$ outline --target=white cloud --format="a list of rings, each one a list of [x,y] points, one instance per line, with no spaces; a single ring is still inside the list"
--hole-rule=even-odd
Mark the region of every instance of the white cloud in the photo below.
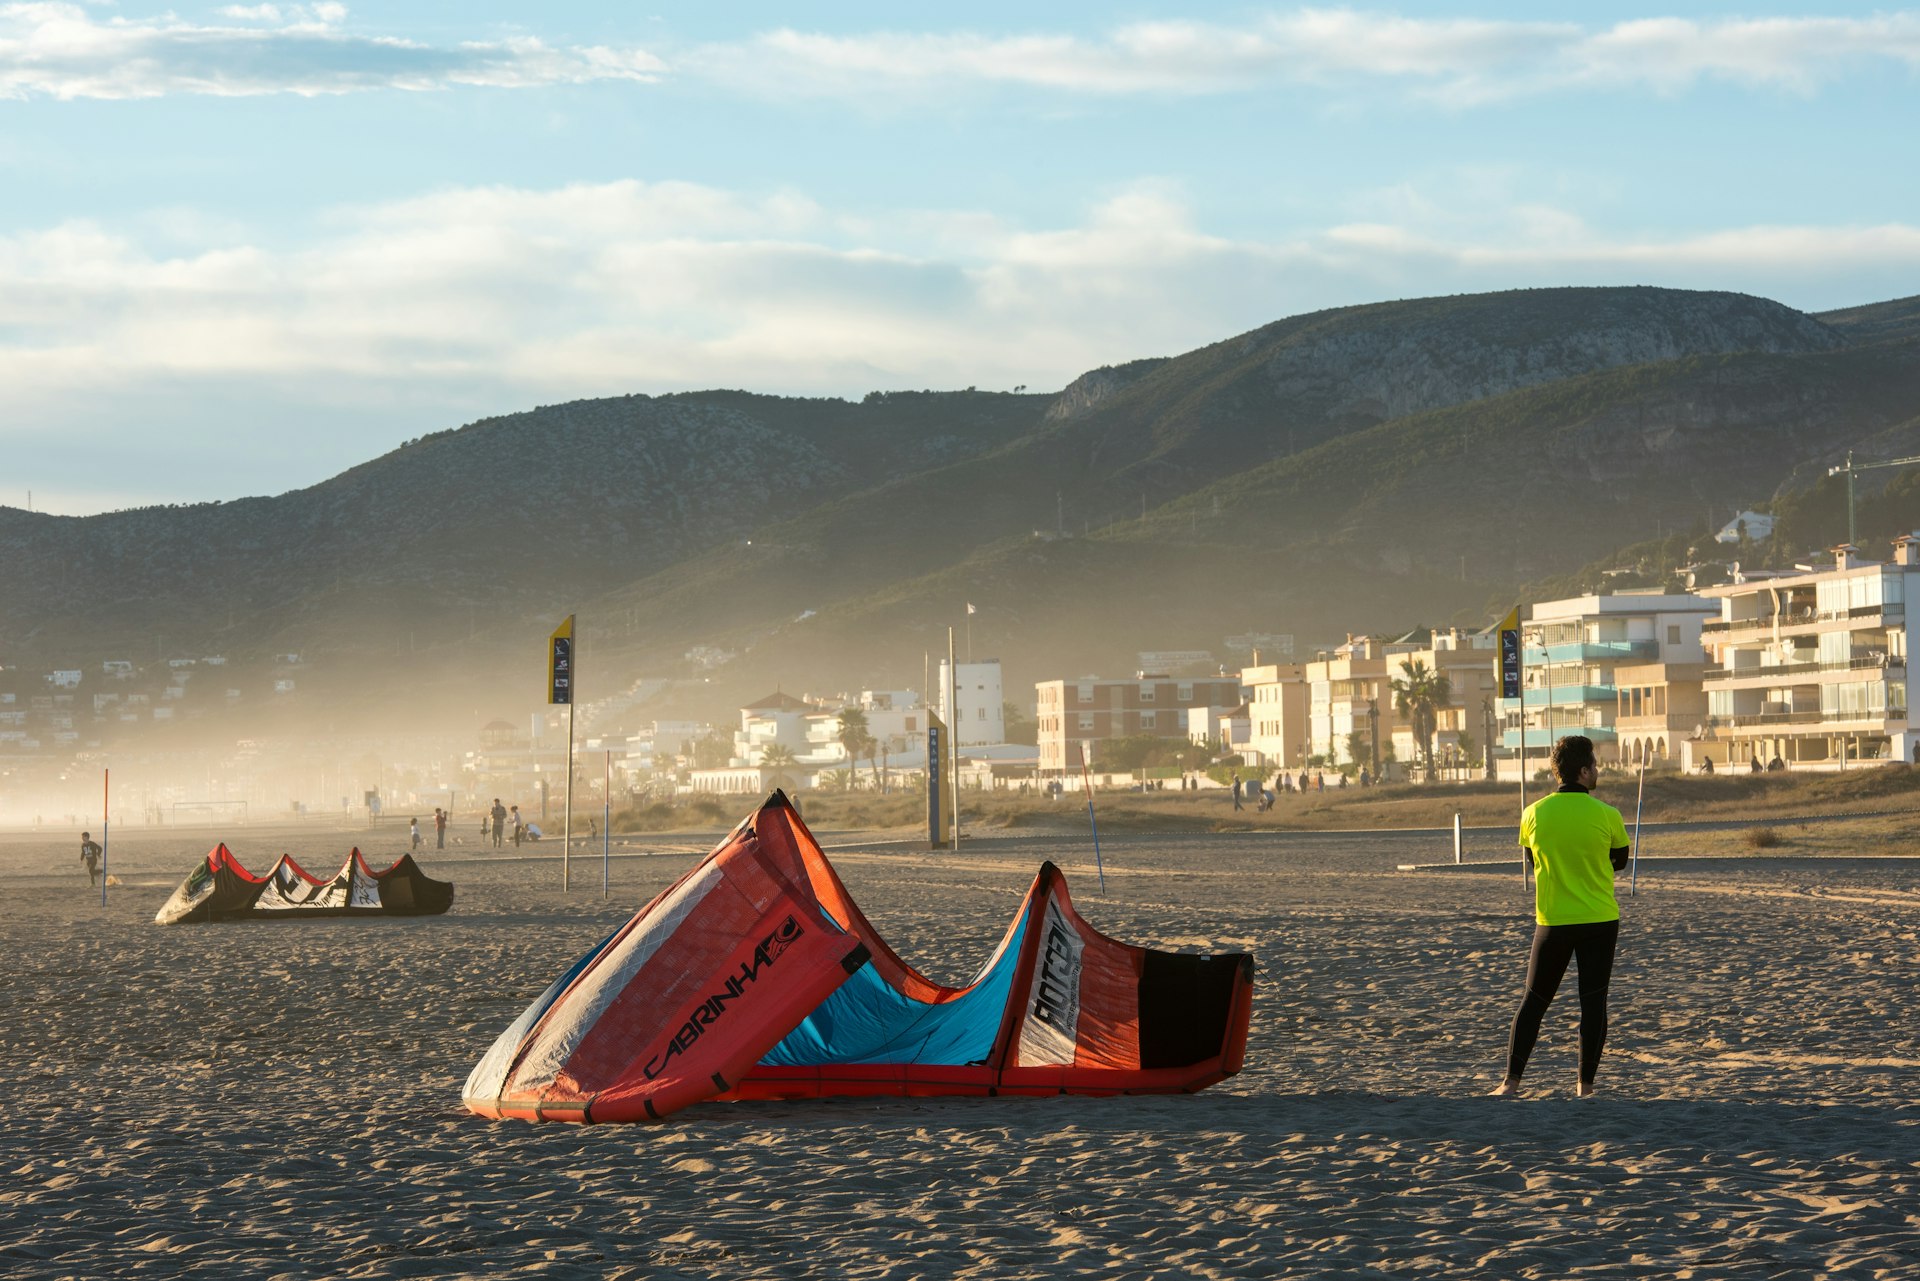
[[[348,10],[339,3],[237,5],[220,10],[235,26],[200,25],[172,16],[98,20],[78,3],[0,3],[0,99],[40,97],[63,99],[142,99],[174,94],[245,96],[284,93],[312,96],[380,89],[432,90],[456,86],[519,87],[600,80],[651,81],[664,69],[658,58],[638,48],[556,47],[531,38],[436,47],[394,38],[354,35],[342,29]]]
[[[1023,85],[1088,94],[1209,94],[1277,83],[1404,82],[1421,93],[1466,103],[1571,87],[1683,89],[1708,79],[1806,92],[1857,67],[1881,64],[1920,70],[1920,13],[1896,12],[1857,18],[1643,19],[1598,29],[1567,22],[1408,18],[1375,11],[1305,8],[1261,16],[1237,25],[1174,20],[1130,24],[1093,37],[1056,34],[903,33],[823,34],[783,28],[741,43],[705,46],[687,53],[680,65],[753,92],[859,96],[970,83]]]
[[[1223,237],[1198,226],[1176,191],[1149,185],[1111,194],[1074,225],[1033,229],[969,211],[865,211],[850,217],[791,191],[746,194],[690,184],[619,182],[547,189],[474,188],[331,212],[322,238],[294,251],[271,251],[238,239],[177,250],[191,219],[133,220],[132,230],[75,222],[0,238],[0,379],[11,405],[0,431],[17,444],[65,441],[110,473],[131,430],[168,423],[169,456],[217,473],[237,448],[304,448],[298,479],[316,480],[411,435],[519,406],[595,395],[724,386],[788,393],[857,395],[872,388],[1059,386],[1089,367],[1139,356],[1177,353],[1294,313],[1385,298],[1539,285],[1634,283],[1744,290],[1803,305],[1833,306],[1920,291],[1920,225],[1746,226],[1681,237],[1603,235],[1566,208],[1514,201],[1491,219],[1416,189],[1388,192],[1380,215],[1276,240]],[[287,472],[262,463],[263,476],[195,491],[212,497],[287,483]],[[94,483],[131,491],[142,481],[104,474]]]

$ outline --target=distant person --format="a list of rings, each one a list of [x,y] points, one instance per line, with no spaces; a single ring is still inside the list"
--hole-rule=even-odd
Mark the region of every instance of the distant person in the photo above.
[[[496,849],[501,848],[504,840],[504,825],[507,818],[507,811],[497,796],[493,801],[490,813],[492,821],[492,843]]]
[[[445,850],[446,832],[450,817],[446,811],[436,807],[435,813],[436,849]]]
[[[1763,772],[1763,767],[1756,753],[1751,758],[1749,769],[1751,774],[1757,774]]]
[[[1242,782],[1237,772],[1232,775],[1232,809],[1237,812],[1243,810],[1242,799]]]
[[[100,862],[104,852],[102,846],[91,839],[90,832],[83,832],[80,854],[80,858],[87,871],[90,887],[97,883]]]
[[[1362,788],[1368,788],[1371,784],[1371,775],[1369,770],[1364,766],[1359,773],[1359,783]]]
[[[1715,771],[1714,763],[1710,757],[1703,759],[1700,769],[1700,773],[1706,775],[1712,775]]]
[[[1343,772],[1339,777],[1338,787],[1343,789],[1349,786],[1349,777]]]
[[[410,849],[417,850],[421,845],[422,838],[418,818],[415,816],[410,818],[409,832],[410,836]]]
[[[525,838],[525,823],[516,804],[511,807],[511,812],[508,822],[510,826],[513,844],[517,848],[521,846]]]
[[[1768,772],[1777,772],[1784,771],[1786,767],[1784,762],[1777,752],[1768,763],[1767,768]],[[1920,754],[1920,746],[1916,746],[1916,752]]]
[[[1619,910],[1613,887],[1614,874],[1626,867],[1631,846],[1619,811],[1590,796],[1600,774],[1591,739],[1572,734],[1557,741],[1549,759],[1560,788],[1527,808],[1521,819],[1520,842],[1535,873],[1535,927],[1527,971],[1524,997],[1511,1026],[1505,1078],[1494,1095],[1516,1095],[1544,1015],[1571,961],[1578,961],[1580,999],[1578,1097],[1590,1097],[1607,1032],[1607,999],[1619,928]]]
[[[597,840],[599,836],[599,831],[597,825],[597,819],[590,816],[589,821],[589,837],[590,841]]]

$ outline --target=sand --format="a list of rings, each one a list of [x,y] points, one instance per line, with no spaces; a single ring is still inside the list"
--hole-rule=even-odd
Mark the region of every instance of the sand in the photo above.
[[[616,860],[612,903],[600,903],[598,861],[576,865],[575,892],[562,898],[557,860],[426,852],[425,867],[459,887],[444,918],[153,927],[151,914],[210,842],[201,834],[116,833],[112,869],[125,880],[101,910],[77,862],[77,835],[0,837],[0,1003],[8,1081],[0,1121],[0,1273],[10,1278],[147,1276],[970,1277],[1047,1276],[1910,1277],[1920,1273],[1920,863],[1755,858],[1649,867],[1625,920],[1602,1098],[1573,1100],[1576,1003],[1567,990],[1551,1012],[1521,1101],[1492,1100],[1531,925],[1516,875],[1393,872],[1396,863],[1451,856],[1430,837],[1130,836],[1104,842],[1109,888],[1099,894],[1087,845],[1076,837],[979,840],[956,858],[885,844],[834,850],[835,862],[878,927],[933,976],[960,981],[988,954],[1043,856],[1067,867],[1082,914],[1117,937],[1175,947],[1253,949],[1260,966],[1247,1071],[1199,1096],[1130,1099],[880,1100],[700,1106],[660,1126],[580,1127],[482,1121],[460,1107],[459,1084],[489,1042],[560,969],[692,862],[686,848]],[[314,871],[336,868],[349,833],[232,834],[242,859],[261,869],[286,848]]]

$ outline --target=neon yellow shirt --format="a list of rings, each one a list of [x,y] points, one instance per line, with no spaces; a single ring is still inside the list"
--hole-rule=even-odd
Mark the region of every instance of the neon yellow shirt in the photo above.
[[[1618,921],[1620,913],[1614,893],[1610,849],[1626,847],[1629,843],[1621,813],[1583,791],[1563,790],[1548,795],[1525,809],[1520,826],[1520,844],[1533,851],[1536,877],[1536,921],[1543,926]]]

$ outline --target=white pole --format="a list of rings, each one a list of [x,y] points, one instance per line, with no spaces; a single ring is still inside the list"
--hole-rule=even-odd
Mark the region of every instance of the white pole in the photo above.
[[[107,903],[108,853],[110,842],[110,769],[103,769],[103,796],[101,870],[101,904],[104,908]]]
[[[949,667],[947,684],[951,772],[950,777],[952,796],[952,848],[957,853],[960,847],[960,822],[958,773],[960,710],[957,704],[957,667],[955,661],[954,629],[949,626]]]
[[[1637,897],[1637,867],[1640,842],[1641,819],[1644,799],[1644,787],[1648,753],[1643,747],[1638,789],[1631,861],[1630,890],[1630,897]]]
[[[1462,839],[1461,816],[1457,811],[1453,820],[1453,841],[1455,860],[1456,865],[1462,863]]]
[[[570,888],[570,858],[571,792],[573,777],[574,753],[574,704],[572,698],[574,690],[570,689],[568,712],[567,776],[565,791],[565,810],[563,822],[563,893]],[[577,662],[574,667],[577,673]]]
[[[608,900],[610,893],[610,875],[609,870],[610,846],[611,751],[607,750],[605,760],[605,777],[604,781],[602,830],[603,846],[603,902]]]

